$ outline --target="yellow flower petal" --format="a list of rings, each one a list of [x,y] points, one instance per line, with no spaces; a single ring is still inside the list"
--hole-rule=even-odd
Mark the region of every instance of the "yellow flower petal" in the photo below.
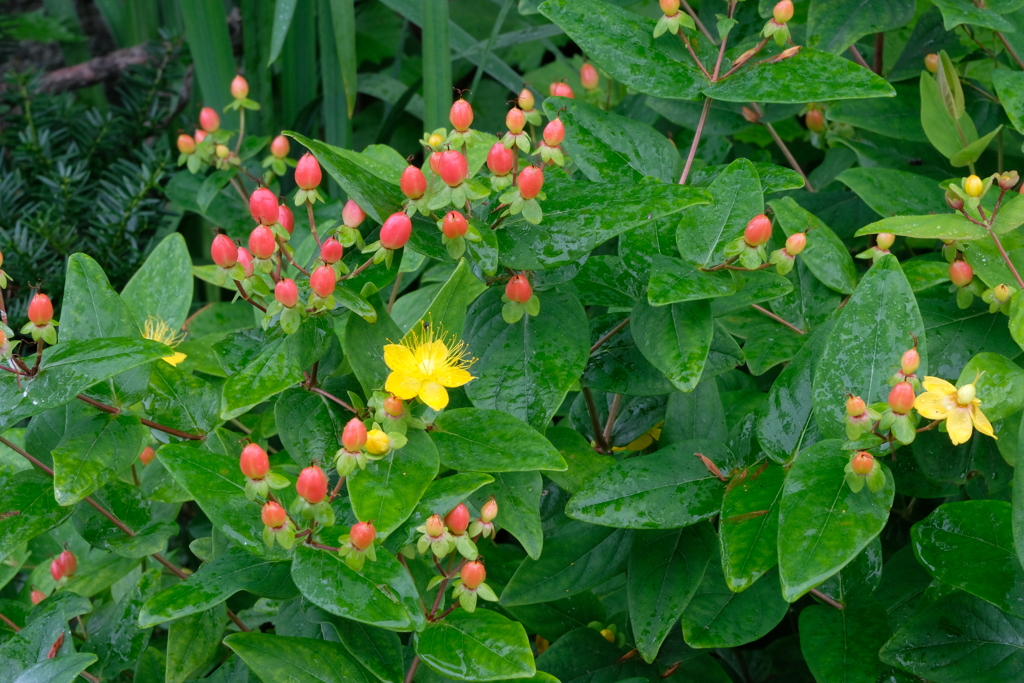
[[[445,387],[452,388],[461,386],[471,381],[474,377],[467,371],[463,369],[455,367],[447,367],[435,372],[434,377],[438,383]]]
[[[946,423],[947,431],[953,445],[958,445],[966,442],[971,438],[973,430],[971,418],[971,410],[967,407],[959,407],[949,412]]]
[[[977,405],[973,405],[971,408],[971,417],[975,428],[980,432],[995,439],[998,439],[994,436],[992,425]]]
[[[914,408],[924,417],[931,420],[935,420],[944,419],[948,414],[952,406],[950,405],[951,401],[948,395],[935,392],[927,392],[920,395],[915,399]]]
[[[404,400],[409,400],[415,398],[419,393],[422,382],[416,376],[404,373],[396,370],[390,373],[386,381],[385,390]]]
[[[186,354],[180,352],[176,352],[169,356],[161,359],[173,366],[176,366],[187,358]]]
[[[415,374],[417,369],[415,357],[409,349],[402,345],[390,344],[384,347],[384,360],[386,364],[391,370],[400,372],[409,375]]]
[[[441,339],[436,341],[424,343],[417,347],[415,351],[415,356],[419,372],[423,375],[425,379],[429,377],[433,378],[435,374],[444,369],[448,352],[447,348]]]
[[[424,382],[419,391],[419,398],[431,408],[436,411],[441,410],[446,407],[449,401],[449,397],[445,388],[440,384],[436,382]]]
[[[922,384],[926,392],[933,392],[947,394],[956,392],[956,387],[950,383],[940,378],[928,376],[926,376],[922,382]]]

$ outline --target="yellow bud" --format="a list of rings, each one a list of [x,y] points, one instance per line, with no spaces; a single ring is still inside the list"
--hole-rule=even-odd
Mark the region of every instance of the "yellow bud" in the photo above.
[[[381,430],[374,429],[367,432],[365,450],[372,455],[378,456],[387,454],[391,450],[390,440],[387,434]]]
[[[226,146],[221,144],[215,147],[215,152],[218,158],[222,159],[226,159],[230,154],[230,149]]]
[[[960,405],[968,405],[976,398],[976,389],[974,384],[967,384],[957,389],[957,400]]]
[[[970,175],[965,179],[963,188],[968,195],[972,197],[978,197],[982,194],[983,188],[983,181],[976,175]]]
[[[893,244],[895,239],[895,235],[890,233],[878,233],[876,236],[876,244],[879,249],[888,250]]]
[[[616,638],[615,634],[611,630],[607,629],[601,629],[600,633],[608,642],[613,643],[615,642]]]
[[[428,144],[432,147],[436,147],[440,145],[444,142],[444,138],[440,135],[435,133],[431,135],[428,139]]]
[[[995,299],[1000,303],[1004,303],[1009,300],[1012,294],[1012,291],[1008,285],[1004,284],[1000,284],[993,288],[993,294]]]

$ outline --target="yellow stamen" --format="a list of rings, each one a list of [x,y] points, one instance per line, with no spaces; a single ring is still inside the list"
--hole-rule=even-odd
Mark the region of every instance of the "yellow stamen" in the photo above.
[[[173,330],[164,320],[149,315],[144,325],[143,334],[144,338],[164,344],[173,348],[178,346],[186,337],[186,333]],[[173,366],[175,366],[187,358],[186,354],[180,352],[176,352],[162,359]]]

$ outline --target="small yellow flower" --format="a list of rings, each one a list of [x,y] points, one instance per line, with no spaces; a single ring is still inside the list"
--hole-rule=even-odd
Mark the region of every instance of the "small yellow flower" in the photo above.
[[[991,424],[980,409],[981,401],[976,398],[976,390],[973,383],[958,388],[946,381],[935,377],[925,377],[923,384],[925,391],[916,398],[914,407],[923,417],[933,420],[946,420],[946,430],[954,446],[970,440],[974,428],[982,433],[995,438]]]
[[[169,325],[161,319],[149,316],[144,324],[143,337],[150,340],[165,344],[173,348],[182,342],[186,336],[184,332],[178,333],[171,329]],[[186,358],[186,354],[180,352],[176,352],[171,355],[162,359],[171,365],[176,366]]]
[[[389,344],[384,347],[384,361],[392,371],[386,381],[385,390],[406,401],[418,397],[433,410],[441,410],[449,403],[447,389],[461,386],[476,378],[466,370],[477,360],[468,358],[468,350],[464,342],[453,339],[447,344],[443,329],[435,333],[435,326],[421,321],[406,336],[401,344]]]
[[[631,451],[639,451],[644,449],[651,445],[655,440],[659,442],[664,422],[662,421],[630,443],[622,447],[613,447],[612,452]]]
[[[365,447],[366,451],[372,455],[379,456],[386,455],[391,449],[391,445],[389,436],[381,430],[377,429],[371,429],[367,434]]]

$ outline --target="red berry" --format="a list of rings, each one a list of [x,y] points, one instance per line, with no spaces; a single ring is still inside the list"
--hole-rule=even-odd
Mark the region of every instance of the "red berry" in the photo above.
[[[232,240],[225,234],[217,234],[214,238],[211,247],[211,256],[215,264],[224,269],[232,268],[238,261],[238,248]]]
[[[770,219],[763,214],[759,214],[750,220],[745,228],[744,239],[749,246],[756,247],[764,244],[770,239],[772,228]]]
[[[230,88],[232,96],[236,99],[245,99],[249,92],[249,86],[245,78],[240,75],[236,75],[232,81]]]
[[[915,393],[912,385],[908,381],[903,381],[896,384],[891,390],[888,397],[888,402],[889,406],[893,412],[901,415],[909,412],[914,405]]]
[[[33,605],[37,605],[41,602],[46,599],[46,594],[38,590],[32,590],[30,596],[31,601]]]
[[[245,277],[252,277],[254,273],[253,256],[245,247],[238,247],[237,252],[237,262],[243,265]]]
[[[452,104],[449,117],[452,124],[456,131],[463,132],[467,131],[475,118],[471,104],[467,101],[461,98]]]
[[[468,225],[464,216],[458,211],[453,210],[446,214],[443,220],[442,231],[446,238],[452,239],[464,236],[468,229]]]
[[[848,396],[846,403],[846,411],[849,416],[854,417],[859,417],[866,411],[866,405],[863,399],[858,396]]]
[[[266,476],[270,468],[268,456],[264,449],[255,443],[249,443],[242,451],[240,456],[239,465],[240,469],[245,476],[250,479],[261,479]]]
[[[330,264],[338,262],[343,256],[344,251],[343,247],[337,239],[332,237],[323,242],[321,249],[321,258],[325,263]]]
[[[49,324],[53,317],[53,307],[52,303],[47,295],[42,293],[36,293],[30,301],[28,308],[28,316],[31,322],[37,326],[43,326]]]
[[[460,577],[465,587],[471,589],[476,589],[479,585],[483,583],[486,577],[486,572],[483,564],[479,560],[465,563],[460,572]]]
[[[599,76],[596,69],[592,64],[586,63],[581,67],[580,74],[580,79],[582,84],[585,89],[590,90],[597,88],[599,81]]]
[[[201,128],[207,133],[212,133],[217,131],[220,126],[220,119],[218,113],[213,109],[209,107],[205,107],[200,111],[199,120]]]
[[[272,225],[278,221],[279,213],[279,206],[276,197],[272,191],[266,188],[259,188],[254,191],[250,197],[249,204],[250,211],[253,219],[262,225]]]
[[[444,520],[447,527],[454,535],[460,535],[464,534],[468,527],[470,522],[470,514],[465,504],[461,503],[448,513]]]
[[[7,342],[7,338],[5,333],[1,328],[0,330],[0,349],[1,349],[5,346]]]
[[[680,5],[679,0],[660,0],[660,6],[664,14],[671,17],[678,13]]]
[[[200,129],[197,129],[194,135],[194,138],[197,144],[202,143],[205,138],[207,134],[206,132]]]
[[[487,165],[489,169],[494,175],[501,176],[507,175],[513,168],[515,157],[512,149],[505,149],[503,142],[497,142],[491,148],[487,157]]]
[[[517,135],[523,131],[526,121],[525,115],[522,110],[517,107],[513,107],[508,113],[506,117],[506,126],[512,134]]]
[[[531,299],[533,295],[532,288],[527,278],[522,274],[515,274],[509,281],[506,286],[505,293],[509,300],[520,303],[525,303]]]
[[[855,456],[852,463],[852,469],[856,474],[865,475],[870,474],[874,467],[874,458],[870,453],[861,451]]]
[[[268,259],[274,254],[276,243],[275,236],[270,228],[260,225],[255,228],[251,233],[248,243],[249,248],[255,257],[261,259]]]
[[[432,172],[436,175],[440,176],[440,168],[441,152],[432,152],[428,159],[430,168]]]
[[[427,534],[432,537],[437,537],[442,535],[445,529],[444,522],[439,514],[434,514],[427,520],[425,525]]]
[[[404,401],[397,396],[391,395],[383,401],[383,408],[387,414],[393,417],[401,417],[405,410]]]
[[[820,110],[810,110],[805,117],[805,122],[809,130],[816,133],[820,133],[824,131],[825,127],[823,115]]]
[[[543,173],[541,169],[533,166],[528,166],[520,172],[517,178],[517,186],[523,199],[531,199],[537,196],[543,187],[544,179]]]
[[[271,501],[264,504],[261,513],[262,522],[268,527],[274,528],[278,528],[284,525],[288,518],[286,511],[276,502]]]
[[[73,553],[69,550],[65,549],[58,557],[51,562],[50,568],[51,576],[58,582],[61,578],[73,576],[77,569],[77,559]]]
[[[275,299],[285,307],[290,308],[294,307],[298,300],[298,290],[295,282],[289,278],[284,278],[277,283],[275,287]]]
[[[367,430],[363,422],[357,418],[352,418],[346,425],[343,431],[342,438],[342,442],[346,450],[350,452],[358,452],[365,446],[367,439]]]
[[[380,241],[383,246],[388,249],[398,249],[404,246],[408,241],[410,237],[412,229],[412,223],[408,216],[403,212],[396,212],[387,218],[381,228],[380,233]]]
[[[493,521],[498,513],[498,505],[495,499],[492,497],[482,506],[480,518],[483,522],[488,523]]]
[[[194,138],[187,134],[180,134],[177,139],[177,147],[180,153],[189,154],[194,152],[196,148],[196,142]]]
[[[535,101],[534,96],[528,88],[524,88],[519,95],[517,101],[518,107],[525,111],[531,111],[534,107]]]
[[[961,260],[957,260],[950,264],[949,269],[949,276],[951,281],[958,287],[964,287],[970,284],[973,278],[973,270],[969,264]]]
[[[562,82],[553,84],[553,95],[567,98],[574,99],[574,92],[569,84]]]
[[[333,294],[337,281],[336,275],[333,268],[325,265],[317,268],[310,276],[310,288],[321,298],[326,298]]]
[[[927,54],[924,60],[926,68],[930,73],[937,73],[940,62],[939,54],[931,53]]]
[[[316,158],[311,154],[307,152],[300,159],[297,164],[294,175],[297,185],[303,190],[311,190],[318,187],[322,180],[322,171]]]
[[[552,147],[560,145],[565,136],[565,131],[564,124],[557,118],[548,123],[545,128],[543,134],[544,141],[547,145]]]
[[[402,192],[407,198],[415,200],[423,196],[427,187],[427,181],[420,168],[410,164],[403,170],[400,180],[400,187]]]
[[[374,543],[376,536],[376,531],[374,525],[370,522],[361,522],[352,526],[350,532],[350,540],[353,546],[360,550],[364,550]]]
[[[61,561],[59,556],[50,562],[50,572],[52,577],[54,581],[60,581],[63,577],[63,569]]]
[[[917,370],[920,365],[920,357],[918,352],[916,348],[908,350],[904,353],[901,359],[901,369],[904,375],[911,375]]]
[[[286,157],[289,153],[290,149],[290,144],[289,139],[282,135],[278,135],[273,140],[270,147],[271,154],[278,159]]]
[[[805,249],[806,243],[806,233],[795,233],[787,238],[785,247],[787,252],[792,256],[797,256]]]
[[[794,7],[791,0],[782,0],[773,7],[773,17],[775,21],[781,24],[784,24],[791,20],[794,14]]]
[[[438,164],[441,180],[451,187],[459,186],[466,178],[468,174],[468,164],[466,158],[459,152],[452,149],[442,153]]]
[[[311,504],[316,504],[324,500],[327,494],[328,481],[326,476],[322,469],[315,465],[302,469],[296,483],[296,490],[299,495]]]
[[[279,207],[278,221],[281,225],[288,233],[290,236],[294,231],[294,215],[291,209],[285,204],[281,204]]]
[[[354,200],[349,199],[344,206],[342,213],[343,222],[347,227],[354,228],[358,227],[366,219],[366,214],[358,205]]]
[[[140,459],[143,465],[148,465],[155,459],[156,455],[155,451],[152,447],[146,446],[140,455]]]

